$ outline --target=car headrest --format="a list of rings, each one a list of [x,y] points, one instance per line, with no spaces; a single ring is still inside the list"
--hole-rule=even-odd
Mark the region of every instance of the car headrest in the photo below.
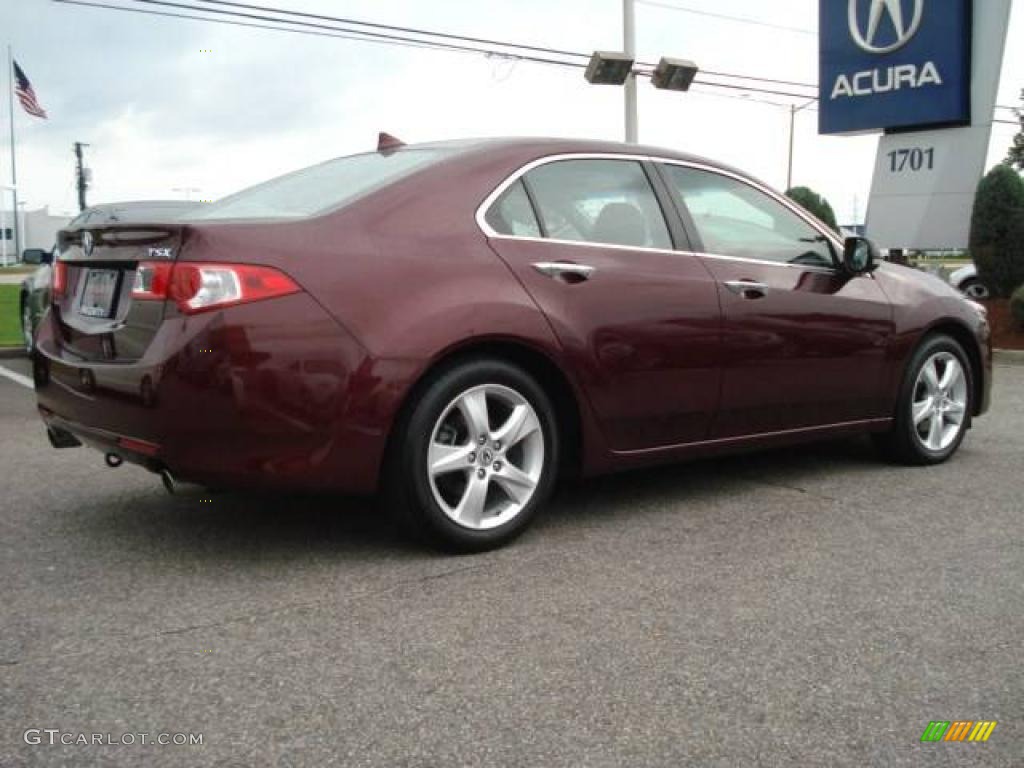
[[[594,225],[591,237],[594,241],[626,246],[643,246],[646,241],[646,225],[642,212],[635,206],[628,203],[609,203],[603,207]]]

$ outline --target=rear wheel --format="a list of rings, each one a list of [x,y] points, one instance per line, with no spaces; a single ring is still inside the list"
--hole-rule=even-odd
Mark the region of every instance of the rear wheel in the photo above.
[[[973,387],[969,362],[961,346],[952,337],[937,335],[926,339],[913,355],[901,388],[892,431],[876,438],[881,447],[894,458],[905,463],[924,465],[940,463],[948,459],[959,448],[970,422]]]
[[[553,486],[559,446],[555,414],[545,391],[524,370],[499,360],[480,360],[459,364],[436,377],[424,390],[399,432],[389,468],[387,493],[405,525],[443,548],[456,551],[481,551],[505,544],[521,533],[546,501]]]

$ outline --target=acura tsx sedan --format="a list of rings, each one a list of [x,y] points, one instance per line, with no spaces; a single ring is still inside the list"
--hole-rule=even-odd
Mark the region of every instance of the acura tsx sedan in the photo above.
[[[55,447],[92,444],[114,465],[130,460],[164,476],[213,486],[321,489],[382,496],[408,525],[449,550],[483,550],[512,540],[542,509],[560,475],[588,476],[648,464],[845,435],[870,434],[888,456],[913,465],[948,460],[989,401],[991,353],[985,310],[936,278],[881,261],[866,239],[845,240],[781,195],[740,171],[675,151],[613,143],[548,139],[496,139],[408,145],[384,136],[376,151],[333,160],[267,182],[172,220],[73,226],[60,232],[50,307],[37,332],[33,364],[39,411]]]

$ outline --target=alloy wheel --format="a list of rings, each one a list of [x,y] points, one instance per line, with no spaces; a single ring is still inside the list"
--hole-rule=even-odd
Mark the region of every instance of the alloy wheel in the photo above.
[[[990,293],[988,287],[979,281],[969,281],[963,288],[963,294],[972,299],[979,300],[990,299]]]
[[[534,408],[526,398],[510,387],[494,384],[474,386],[455,397],[443,411],[431,434],[426,465],[430,487],[435,500],[447,517],[460,526],[474,530],[487,530],[506,524],[519,515],[535,495],[544,466],[545,442],[540,420]]]
[[[968,384],[964,369],[957,356],[943,350],[934,354],[928,358],[922,367],[915,383],[911,407],[911,414],[914,432],[921,443],[927,450],[938,453],[945,450],[954,443],[964,426],[967,413],[968,397]]]

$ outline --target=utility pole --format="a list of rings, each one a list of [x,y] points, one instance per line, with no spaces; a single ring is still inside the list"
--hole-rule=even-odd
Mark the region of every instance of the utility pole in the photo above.
[[[796,106],[791,103],[790,108],[789,143],[788,166],[786,192],[792,188],[793,165],[794,157],[794,144],[795,124]]]
[[[86,177],[86,171],[83,164],[83,147],[90,146],[81,142],[74,142],[74,150],[76,158],[76,184],[78,196],[78,203],[80,212],[85,210],[87,206],[86,201],[86,191],[88,187],[88,181]]]
[[[631,72],[625,83],[625,140],[629,143],[638,143],[638,111],[636,74]],[[635,19],[635,5],[634,0],[623,0],[623,15],[624,53],[631,58],[635,59],[636,49]]]
[[[792,188],[793,176],[794,151],[795,135],[795,118],[797,113],[818,102],[816,97],[800,106],[792,104],[790,106],[789,144],[787,182],[786,189],[787,191]]]

